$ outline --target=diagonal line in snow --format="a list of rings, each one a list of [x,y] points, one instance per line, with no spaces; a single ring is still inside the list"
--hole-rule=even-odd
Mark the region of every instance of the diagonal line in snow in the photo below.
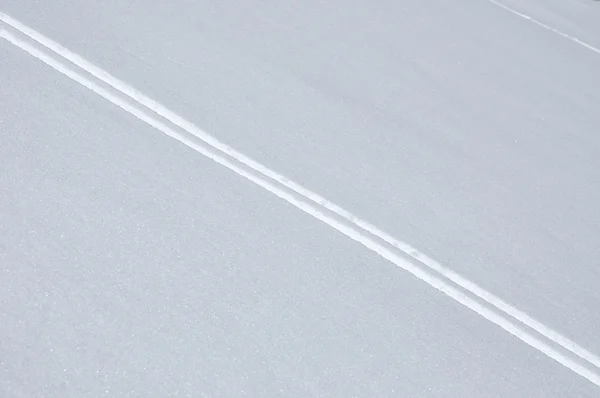
[[[496,6],[501,8],[511,13],[531,22],[548,30],[563,37],[568,39],[588,49],[600,54],[600,49],[597,48],[575,37],[563,32],[544,23],[535,19],[508,6],[496,0],[486,0],[488,1]]]
[[[241,153],[218,140],[184,118],[80,56],[4,13],[0,12],[0,20],[60,56],[66,59],[98,79],[184,130],[217,150],[226,154],[255,171],[334,213],[357,227],[391,245],[417,261],[515,319],[582,359],[600,369],[600,360],[598,356],[501,299],[478,285],[419,251],[407,243],[397,239],[341,207]]]
[[[94,83],[50,56],[5,30],[0,30],[0,36],[61,73],[84,86],[142,121],[256,184],[364,246],[470,309],[489,321],[596,385],[600,387],[600,376],[582,365],[553,348],[510,320],[494,312],[444,280],[425,271],[419,266],[408,261],[376,241],[364,232],[374,235],[404,252],[428,267],[520,321],[543,336],[584,359],[576,352],[553,339],[556,335],[597,360],[595,356],[562,336],[505,303],[501,302],[517,315],[532,322],[533,326],[524,322],[516,316],[493,304],[488,299],[493,298],[500,300],[476,285],[452,272],[406,244],[395,239],[336,205],[279,175],[230,148],[198,129],[203,134],[245,160],[244,162],[226,151],[213,145],[204,138],[182,127],[189,135],[177,131],[116,95]],[[317,207],[301,200],[275,184],[256,175],[235,164],[219,153],[215,153],[214,148],[225,153],[255,171],[294,191],[305,198],[342,217],[359,227],[362,232],[339,221],[323,212]],[[134,97],[129,96],[175,124],[172,120]],[[147,97],[143,97],[149,104],[154,104],[166,112],[171,112]],[[110,76],[80,57],[79,61]],[[213,150],[209,149],[198,143],[197,138],[212,146]],[[550,337],[538,330],[537,326],[551,331]],[[99,79],[126,95],[120,88],[96,76]],[[273,177],[252,166],[252,162],[269,172]],[[49,42],[76,57],[79,57],[55,43]],[[0,12],[0,20],[12,25],[4,20],[7,16]],[[114,79],[126,88],[134,90],[124,83]],[[84,67],[78,66],[95,76],[93,72]],[[453,280],[451,276],[458,279],[464,286]],[[192,124],[176,115],[182,122]],[[303,195],[302,190],[313,196]],[[361,225],[371,228],[372,232]],[[65,56],[59,52],[55,51],[58,55]],[[476,287],[475,291],[468,289]],[[476,293],[478,288],[480,295]]]
[[[133,106],[119,96],[112,93],[89,80],[50,56],[14,36],[5,30],[1,30],[0,36],[59,72],[94,92],[135,117],[243,177],[258,185],[306,213],[321,221],[369,249],[478,314],[549,357],[600,387],[600,376],[561,353],[509,320],[496,313],[443,280],[426,272],[420,267],[408,261],[358,230],[347,225],[324,213],[315,206],[301,200],[272,183],[251,173],[211,150],[195,142],[194,137],[190,137],[172,129],[162,122]]]

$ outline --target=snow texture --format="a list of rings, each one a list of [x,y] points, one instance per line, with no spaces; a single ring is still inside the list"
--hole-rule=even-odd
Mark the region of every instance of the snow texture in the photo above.
[[[150,127],[7,42],[0,39],[0,397],[324,396],[338,397],[598,397],[599,388],[322,223]],[[173,109],[224,142],[341,205],[414,246],[595,353],[600,354],[600,54],[484,0],[394,2],[390,1],[218,2],[191,0],[158,1],[2,0],[0,9],[76,52]],[[595,48],[600,48],[600,2],[579,0],[506,0],[501,3]]]

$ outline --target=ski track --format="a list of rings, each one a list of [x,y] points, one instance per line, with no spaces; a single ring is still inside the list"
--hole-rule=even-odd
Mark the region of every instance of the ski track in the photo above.
[[[14,45],[144,122],[268,191],[369,249],[478,314],[549,357],[600,387],[600,375],[570,358],[507,318],[496,313],[445,280],[450,281],[521,323],[591,365],[600,368],[600,358],[559,333],[527,315],[481,287],[437,262],[406,243],[395,238],[330,201],[260,164],[214,138],[190,122],[76,54],[0,11],[0,20],[59,56],[69,61],[104,83],[165,119],[186,132],[176,131],[161,121],[66,66],[49,55],[4,29],[0,29],[0,37]],[[353,224],[356,228],[350,226],[325,213],[316,206],[300,199],[278,185],[282,186]],[[416,260],[417,264],[409,261],[368,235],[378,238]],[[272,181],[260,177],[221,155],[226,155]],[[530,18],[508,8],[492,0],[487,0],[526,19]],[[584,45],[576,39],[548,27],[547,28]],[[435,272],[437,276],[425,270],[422,265]],[[212,150],[205,147],[199,141],[210,146]],[[593,47],[586,45],[595,51],[600,52]],[[536,23],[546,26],[532,19]]]
[[[488,2],[513,14],[531,22],[552,32],[556,34],[574,42],[588,49],[600,54],[600,49],[597,48],[575,37],[563,32],[544,23],[535,19],[528,15],[520,12],[496,0],[488,0]]]

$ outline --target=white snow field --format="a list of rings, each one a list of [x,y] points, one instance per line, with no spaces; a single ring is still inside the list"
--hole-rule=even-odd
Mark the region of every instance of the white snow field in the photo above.
[[[1,0],[0,5],[0,397],[599,397],[600,391],[600,2],[591,0],[323,1],[167,1]]]

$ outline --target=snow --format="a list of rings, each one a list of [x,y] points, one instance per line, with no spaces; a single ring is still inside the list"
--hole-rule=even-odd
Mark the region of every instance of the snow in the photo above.
[[[332,229],[164,135],[4,41],[0,43],[0,359],[0,395],[5,396],[325,396],[598,396],[597,387]],[[482,0],[443,3],[343,2],[286,4],[274,1],[231,4],[180,0],[171,2],[6,1],[0,8],[172,108],[219,139],[397,236],[596,353],[600,352],[599,238],[600,166],[600,54]],[[545,24],[597,47],[600,2],[547,1],[503,2]]]

